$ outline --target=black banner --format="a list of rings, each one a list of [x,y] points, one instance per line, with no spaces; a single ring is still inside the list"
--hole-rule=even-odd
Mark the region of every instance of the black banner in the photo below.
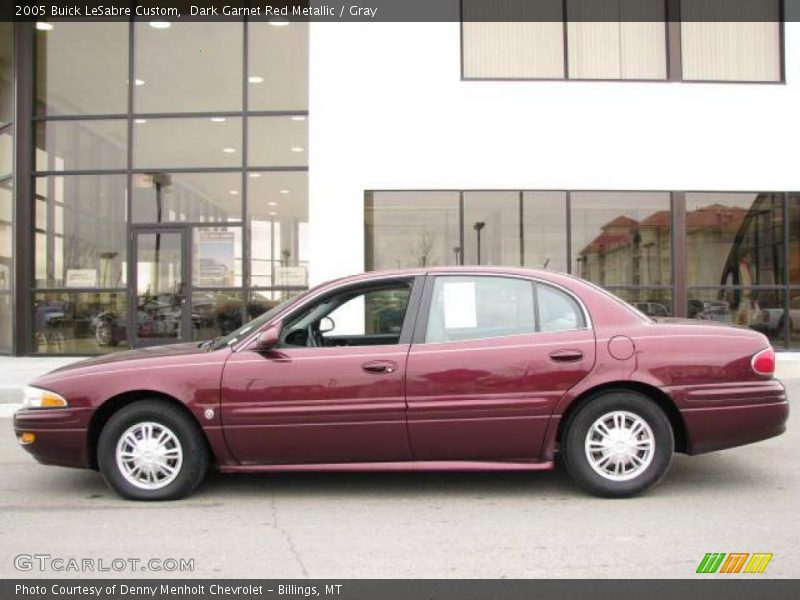
[[[197,600],[231,598],[246,600],[267,599],[303,600],[310,597],[343,600],[551,600],[587,598],[594,600],[682,600],[693,598],[705,600],[781,600],[799,597],[800,591],[798,580],[775,580],[753,579],[749,579],[643,580],[259,580],[255,579],[241,580],[134,579],[80,580],[3,580],[0,584],[0,598],[19,600],[27,598],[41,600]]]
[[[293,21],[360,22],[535,21],[711,21],[800,21],[800,0],[433,0],[82,0],[3,0],[0,4],[0,20],[30,21],[68,19],[77,20],[125,20],[130,19],[199,20],[284,19]]]

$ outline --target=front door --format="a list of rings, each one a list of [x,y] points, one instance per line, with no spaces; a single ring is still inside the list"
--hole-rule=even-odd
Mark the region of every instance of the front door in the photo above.
[[[270,351],[243,350],[233,354],[226,363],[222,383],[222,417],[227,443],[234,457],[243,464],[333,463],[404,461],[411,458],[406,425],[405,382],[406,362],[419,289],[411,278],[345,287],[300,307],[284,319],[279,344]]]
[[[134,347],[190,341],[192,337],[188,296],[189,268],[186,233],[183,229],[151,228],[137,228],[132,231],[132,298],[128,330],[131,342]]]

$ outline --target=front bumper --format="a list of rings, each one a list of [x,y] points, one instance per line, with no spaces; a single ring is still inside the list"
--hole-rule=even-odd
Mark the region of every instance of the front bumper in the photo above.
[[[17,440],[23,432],[33,433],[36,439],[33,443],[22,445],[36,460],[43,464],[80,468],[90,468],[87,428],[91,409],[75,408],[20,409],[14,414],[13,425]]]

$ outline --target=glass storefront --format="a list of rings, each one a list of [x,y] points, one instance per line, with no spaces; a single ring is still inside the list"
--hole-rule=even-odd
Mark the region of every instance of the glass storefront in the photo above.
[[[13,308],[14,276],[13,255],[14,233],[13,165],[14,129],[13,117],[14,109],[13,54],[13,22],[0,22],[0,354],[13,351],[13,331],[14,313]]]
[[[102,23],[56,22],[35,30],[32,139],[35,145],[31,283],[31,352],[54,354],[92,354],[159,343],[205,340],[226,333],[308,286],[308,23],[164,22]],[[0,49],[0,138],[3,160],[0,164],[0,320],[11,324],[11,242],[13,206],[5,147],[11,145],[10,49]],[[9,351],[11,334],[3,327],[0,351]]]
[[[651,317],[679,316],[744,325],[766,334],[777,348],[800,347],[800,194],[770,193],[694,193],[607,191],[368,191],[365,193],[365,264],[367,269],[445,265],[492,265],[525,266],[572,273],[602,286]],[[685,277],[676,280],[674,257],[685,255]],[[676,215],[682,214],[685,226],[675,230]]]

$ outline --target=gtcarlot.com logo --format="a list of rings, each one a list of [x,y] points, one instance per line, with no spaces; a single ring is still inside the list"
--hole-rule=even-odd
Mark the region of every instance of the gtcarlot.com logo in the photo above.
[[[194,572],[194,559],[178,558],[153,558],[145,559],[130,557],[120,557],[108,559],[96,558],[59,557],[48,554],[21,554],[14,557],[14,566],[18,571],[63,572],[139,572],[146,571],[169,572]]]
[[[696,573],[703,574],[759,574],[764,573],[773,556],[773,553],[706,553],[704,557],[697,568]]]

